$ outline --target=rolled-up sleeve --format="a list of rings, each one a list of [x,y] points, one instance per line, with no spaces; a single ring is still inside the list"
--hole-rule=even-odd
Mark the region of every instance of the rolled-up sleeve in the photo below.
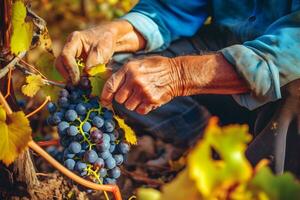
[[[168,0],[163,1],[157,0],[140,0],[139,2],[129,13],[121,18],[130,22],[143,36],[147,42],[146,51],[157,51],[162,50],[169,46],[171,42],[179,37],[184,36],[191,36],[195,34],[198,29],[199,29],[206,19],[208,14],[207,11],[207,0],[191,0],[187,1],[183,0],[176,1]]]
[[[300,11],[296,11],[281,18],[268,27],[265,34],[251,41],[247,41],[241,45],[235,45],[222,49],[221,51],[225,57],[236,69],[239,74],[245,79],[252,91],[250,94],[234,95],[235,100],[242,105],[252,110],[268,102],[275,101],[281,98],[281,87],[294,80],[300,78]]]

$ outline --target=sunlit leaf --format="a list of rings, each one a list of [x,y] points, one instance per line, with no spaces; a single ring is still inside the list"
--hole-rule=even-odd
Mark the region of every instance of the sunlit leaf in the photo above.
[[[53,55],[52,42],[50,35],[47,28],[45,27],[41,34],[40,33],[39,40],[39,45],[48,52]]]
[[[3,123],[6,119],[6,113],[4,109],[3,110],[2,106],[0,106],[0,121],[3,121]]]
[[[100,64],[98,65],[93,67],[88,70],[88,74],[91,76],[94,76],[100,73],[100,74],[106,72],[106,65],[104,64]]]
[[[39,91],[41,87],[45,84],[41,76],[39,75],[30,75],[26,77],[26,83],[28,84],[23,85],[21,89],[23,93],[24,94],[30,97],[32,97]]]
[[[24,113],[20,111],[12,114],[8,116],[6,121],[0,121],[0,133],[1,137],[0,144],[0,160],[7,165],[11,164],[22,151],[26,148],[28,143],[31,139],[31,130],[28,119],[26,118]],[[3,113],[3,109],[4,108],[0,107],[0,112]]]
[[[122,128],[124,130],[125,134],[125,139],[129,144],[136,145],[137,143],[137,138],[135,132],[126,124],[124,120],[117,116],[115,116],[115,118],[118,123],[121,129]]]
[[[245,151],[248,143],[251,139],[251,137],[248,133],[248,127],[244,125],[230,125],[222,128],[217,125],[217,118],[212,118],[205,132],[203,140],[199,142],[194,151],[191,152],[188,159],[188,167],[191,178],[195,181],[199,191],[201,191],[202,195],[209,198],[217,197],[220,198],[225,198],[227,194],[227,190],[234,185],[245,182],[251,177],[252,172],[252,168],[245,156]],[[220,156],[220,160],[216,160],[212,158],[213,150]]]
[[[33,26],[32,22],[27,22],[25,21],[27,13],[26,8],[23,2],[21,1],[17,1],[13,3],[12,8],[12,24],[13,30],[11,38],[11,52],[17,55],[21,52],[24,51],[28,50],[31,44],[33,33]]]

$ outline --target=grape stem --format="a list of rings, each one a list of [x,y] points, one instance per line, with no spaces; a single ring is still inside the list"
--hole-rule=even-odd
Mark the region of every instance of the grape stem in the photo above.
[[[87,142],[89,147],[89,150],[92,150],[92,147],[96,144],[91,143],[91,142],[86,136],[83,130],[83,127],[84,123],[88,121],[90,116],[91,112],[98,112],[99,115],[101,112],[101,106],[98,106],[100,107],[96,109],[92,109],[88,111],[86,116],[84,120],[82,121],[81,122],[80,118],[78,118],[76,119],[80,122],[79,129],[80,134],[83,136],[83,141]]]
[[[103,185],[102,181],[100,179],[98,173],[97,175],[97,170],[95,171],[96,170],[92,170],[92,165],[89,164],[86,170],[88,174],[89,175],[93,175],[96,180],[97,178],[98,183],[101,185]],[[109,200],[109,198],[105,190],[104,193],[106,200]]]

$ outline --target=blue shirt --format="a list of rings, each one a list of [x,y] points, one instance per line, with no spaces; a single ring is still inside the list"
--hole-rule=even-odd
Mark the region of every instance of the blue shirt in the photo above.
[[[140,0],[138,4],[127,14],[123,18],[129,21],[144,37],[147,41],[146,51],[156,51],[165,49],[174,40],[181,37],[194,35],[203,24],[208,16],[212,16],[212,23],[221,28],[230,29],[233,34],[242,42],[242,44],[230,46],[220,50],[225,57],[236,69],[239,74],[246,80],[250,87],[252,92],[248,94],[237,95],[233,95],[236,101],[242,105],[250,109],[254,109],[268,102],[282,98],[280,88],[293,80],[300,78],[300,0]]]

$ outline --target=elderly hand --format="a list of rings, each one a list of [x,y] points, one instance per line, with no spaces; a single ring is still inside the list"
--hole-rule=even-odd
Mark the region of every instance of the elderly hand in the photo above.
[[[241,79],[232,66],[220,53],[215,54],[196,56],[183,56],[172,58],[168,58],[159,56],[151,57],[147,57],[143,59],[130,61],[108,79],[102,92],[101,101],[103,105],[109,105],[114,98],[120,104],[124,103],[126,108],[130,110],[134,110],[141,114],[146,114],[152,110],[168,102],[178,96],[185,96],[199,94],[236,94],[249,92],[249,88],[243,79]]]
[[[76,31],[71,34],[68,38],[66,43],[62,50],[61,54],[57,57],[56,62],[56,67],[66,80],[71,80],[74,85],[79,81],[80,73],[76,63],[76,58],[83,58],[86,65],[86,69],[84,70],[89,70],[90,68],[99,64],[105,64],[109,61],[112,56],[114,52],[119,52],[126,51],[133,52],[141,49],[145,47],[145,42],[143,38],[133,27],[130,23],[124,20],[118,20],[108,23],[102,24],[94,28],[89,29],[81,31]]]
[[[141,114],[146,114],[152,110],[168,102],[172,99],[177,96],[183,95],[184,78],[182,76],[182,70],[180,69],[181,65],[176,65],[173,59],[159,56],[149,57],[143,59],[130,61],[108,79],[104,87],[101,98],[101,102],[104,106],[110,104],[114,98],[118,103],[122,104],[124,103],[126,108],[130,110],[135,110]]]

